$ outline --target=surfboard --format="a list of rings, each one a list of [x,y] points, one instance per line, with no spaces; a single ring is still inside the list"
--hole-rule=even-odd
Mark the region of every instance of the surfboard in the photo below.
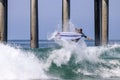
[[[60,39],[71,40],[80,39],[81,38],[81,34],[74,32],[56,32],[58,33],[54,36],[58,39]]]

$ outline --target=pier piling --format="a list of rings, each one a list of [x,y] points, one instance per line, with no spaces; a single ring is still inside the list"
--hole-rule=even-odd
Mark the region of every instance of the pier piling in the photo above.
[[[70,0],[62,0],[62,31],[64,32],[69,31],[69,26],[70,12]]]
[[[109,3],[108,5],[109,1],[110,0],[102,0],[102,32],[101,37],[102,41],[101,39],[102,42],[101,43],[102,45],[106,45],[108,42],[108,27],[109,29],[108,24],[108,20],[109,16],[108,18],[109,8]]]
[[[108,42],[108,27],[109,29],[108,22],[108,17],[109,19],[108,10],[108,4],[109,0],[94,0],[94,5],[95,9],[94,7],[95,15],[94,13],[95,17],[95,45],[97,46],[102,45],[106,45]]]
[[[100,11],[101,7],[101,4],[100,6],[101,0],[94,0],[94,16],[95,20],[94,18],[95,24],[95,28],[94,26],[95,34],[95,45],[98,46],[100,45],[100,41],[101,37],[100,38],[101,28],[100,30],[101,26],[101,11],[100,13],[101,9]]]
[[[38,0],[32,0],[30,1],[31,5],[31,9],[30,7],[31,11],[30,15],[30,19],[31,23],[30,21],[31,26],[30,24],[31,28],[30,27],[31,31],[30,29],[31,38],[30,40],[31,42],[30,41],[31,48],[38,48],[39,43],[38,40],[39,42],[38,38],[39,40],[38,35]]]
[[[7,0],[0,0],[0,41],[3,42],[7,42],[7,8],[8,4],[7,6]]]

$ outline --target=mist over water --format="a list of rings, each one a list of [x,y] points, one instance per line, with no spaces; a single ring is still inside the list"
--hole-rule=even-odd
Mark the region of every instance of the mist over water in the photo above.
[[[63,47],[60,48],[51,50],[49,53],[49,55],[46,59],[46,61],[44,65],[45,70],[49,72],[47,73],[54,74],[51,76],[56,76],[61,78],[64,79],[92,79],[102,79],[100,80],[107,79],[119,79],[120,75],[119,76],[120,64],[120,46],[119,44],[103,46],[99,46],[97,47],[93,46],[79,45],[75,43],[70,42],[66,42],[64,41],[62,42],[58,42],[59,45]],[[79,43],[82,44],[84,44],[83,41]]]
[[[5,45],[1,43],[0,44],[0,78],[1,80],[6,79],[36,79],[43,78],[47,78],[47,76],[44,72],[42,68],[42,62],[37,59],[37,58],[32,52],[24,51],[18,48],[15,48],[9,45]]]
[[[58,49],[53,49],[55,50],[51,51],[49,57],[48,57],[46,62],[45,65],[47,65],[47,69],[49,73],[53,73],[54,75],[62,77],[64,79],[97,79],[115,79],[119,79],[120,75],[120,45],[111,45],[95,47],[86,46],[82,46],[75,43],[70,43],[64,42],[64,45],[62,42],[62,48]],[[56,75],[57,71],[59,73]]]
[[[100,79],[101,80],[107,79],[118,80],[120,79],[120,46],[119,44],[115,44],[104,46],[97,46],[99,47],[93,46],[87,46],[84,41],[83,41],[78,44],[77,44],[73,42],[60,41],[56,41],[56,43],[60,46],[58,47],[51,47],[51,46],[46,48],[32,49],[29,48],[27,49],[16,47],[12,45],[7,45],[0,43],[0,66],[0,79],[29,79],[52,79],[67,80],[65,79],[79,80],[83,79],[88,80]]]

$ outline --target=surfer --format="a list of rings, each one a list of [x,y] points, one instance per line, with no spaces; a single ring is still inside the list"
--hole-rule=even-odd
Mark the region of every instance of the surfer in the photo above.
[[[75,28],[75,32],[82,34],[81,35],[81,37],[83,37],[87,39],[88,40],[92,40],[92,39],[85,35],[83,32],[82,28],[79,29]],[[75,40],[76,42],[79,41],[80,38],[79,38]]]
[[[78,28],[78,33],[82,34],[81,35],[81,37],[87,38],[87,37],[83,32],[81,27],[79,30]]]

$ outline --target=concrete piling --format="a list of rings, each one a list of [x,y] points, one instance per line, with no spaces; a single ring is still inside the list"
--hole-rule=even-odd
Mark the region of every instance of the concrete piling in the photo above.
[[[108,42],[108,17],[109,19],[108,10],[108,4],[109,0],[94,0],[94,6],[95,4],[94,8],[95,7],[94,11],[95,9],[95,45],[97,46],[102,45],[106,45]]]
[[[95,20],[94,18],[95,24],[95,28],[94,26],[95,34],[95,45],[98,46],[100,45],[100,41],[101,37],[100,38],[101,34],[100,36],[101,30],[101,11],[100,13],[101,9],[100,11],[101,4],[100,6],[101,0],[94,0],[94,16]]]
[[[3,42],[7,42],[7,8],[8,4],[7,6],[7,0],[0,0],[0,41]]]
[[[109,1],[110,0],[102,0],[102,26],[101,30],[102,28],[101,35],[101,43],[102,45],[106,45],[108,42],[108,30],[109,26],[108,28],[109,24],[108,26],[109,21],[108,20],[109,16],[108,18],[109,10],[109,3],[108,5]]]
[[[30,23],[31,29],[30,27],[30,32],[31,36],[30,34],[31,37],[30,42],[31,48],[38,48],[39,47],[39,43],[38,40],[39,42],[38,33],[38,0],[32,0],[30,1],[31,5],[31,9],[30,7],[31,11],[30,16]]]
[[[69,31],[69,26],[70,12],[70,0],[62,0],[62,31],[67,32],[65,31]]]

